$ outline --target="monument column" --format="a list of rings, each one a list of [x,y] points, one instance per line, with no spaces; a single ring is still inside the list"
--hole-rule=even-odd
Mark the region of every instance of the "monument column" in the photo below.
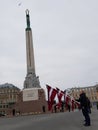
[[[39,78],[37,75],[36,77],[35,68],[34,52],[33,43],[32,34],[32,30],[30,26],[30,18],[29,11],[27,8],[26,13],[26,20],[27,26],[25,30],[26,34],[26,50],[27,64],[27,73],[24,83],[24,88],[40,88]]]
[[[15,105],[15,110],[20,112],[20,114],[32,114],[36,113],[37,114],[42,113],[48,110],[47,107],[47,102],[45,96],[45,92],[43,88],[41,88],[39,81],[39,79],[37,75],[36,77],[35,68],[34,54],[33,41],[32,34],[32,30],[30,26],[30,21],[29,10],[26,10],[26,23],[27,25],[25,30],[26,36],[26,51],[27,67],[27,72],[24,83],[24,87],[20,95],[19,96],[19,103],[18,101]],[[44,110],[42,109],[45,108]]]

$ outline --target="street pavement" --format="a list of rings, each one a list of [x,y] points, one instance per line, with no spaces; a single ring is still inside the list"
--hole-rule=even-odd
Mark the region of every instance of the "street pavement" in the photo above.
[[[92,109],[92,113],[90,114],[91,120],[91,126],[86,127],[82,124],[84,124],[84,118],[81,111],[77,110],[73,112],[65,112],[49,114],[33,115],[25,116],[11,117],[13,118],[0,117],[0,130],[98,130],[98,110],[96,109]]]

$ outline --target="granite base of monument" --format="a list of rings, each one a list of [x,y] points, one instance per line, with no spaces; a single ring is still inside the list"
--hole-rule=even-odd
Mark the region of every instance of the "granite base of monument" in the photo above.
[[[45,92],[44,89],[40,88],[26,88],[28,89],[23,89],[23,90],[19,96],[19,100],[18,101],[14,106],[15,111],[16,115],[18,114],[22,115],[35,114],[46,113],[48,112],[48,108],[47,103],[45,96]]]

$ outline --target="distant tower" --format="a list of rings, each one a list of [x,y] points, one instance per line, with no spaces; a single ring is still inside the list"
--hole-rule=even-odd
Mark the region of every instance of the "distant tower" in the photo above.
[[[26,34],[26,49],[27,63],[27,73],[24,83],[24,88],[40,88],[41,87],[39,82],[39,78],[37,75],[36,77],[35,68],[34,54],[33,43],[32,34],[32,30],[30,26],[30,20],[29,11],[27,8],[26,13],[26,20],[27,26],[25,30]]]

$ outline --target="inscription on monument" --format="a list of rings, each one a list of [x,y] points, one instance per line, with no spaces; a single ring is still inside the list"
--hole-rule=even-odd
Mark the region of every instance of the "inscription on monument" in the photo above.
[[[23,101],[29,101],[34,100],[38,100],[38,89],[30,88],[32,89],[24,89],[23,92]]]

